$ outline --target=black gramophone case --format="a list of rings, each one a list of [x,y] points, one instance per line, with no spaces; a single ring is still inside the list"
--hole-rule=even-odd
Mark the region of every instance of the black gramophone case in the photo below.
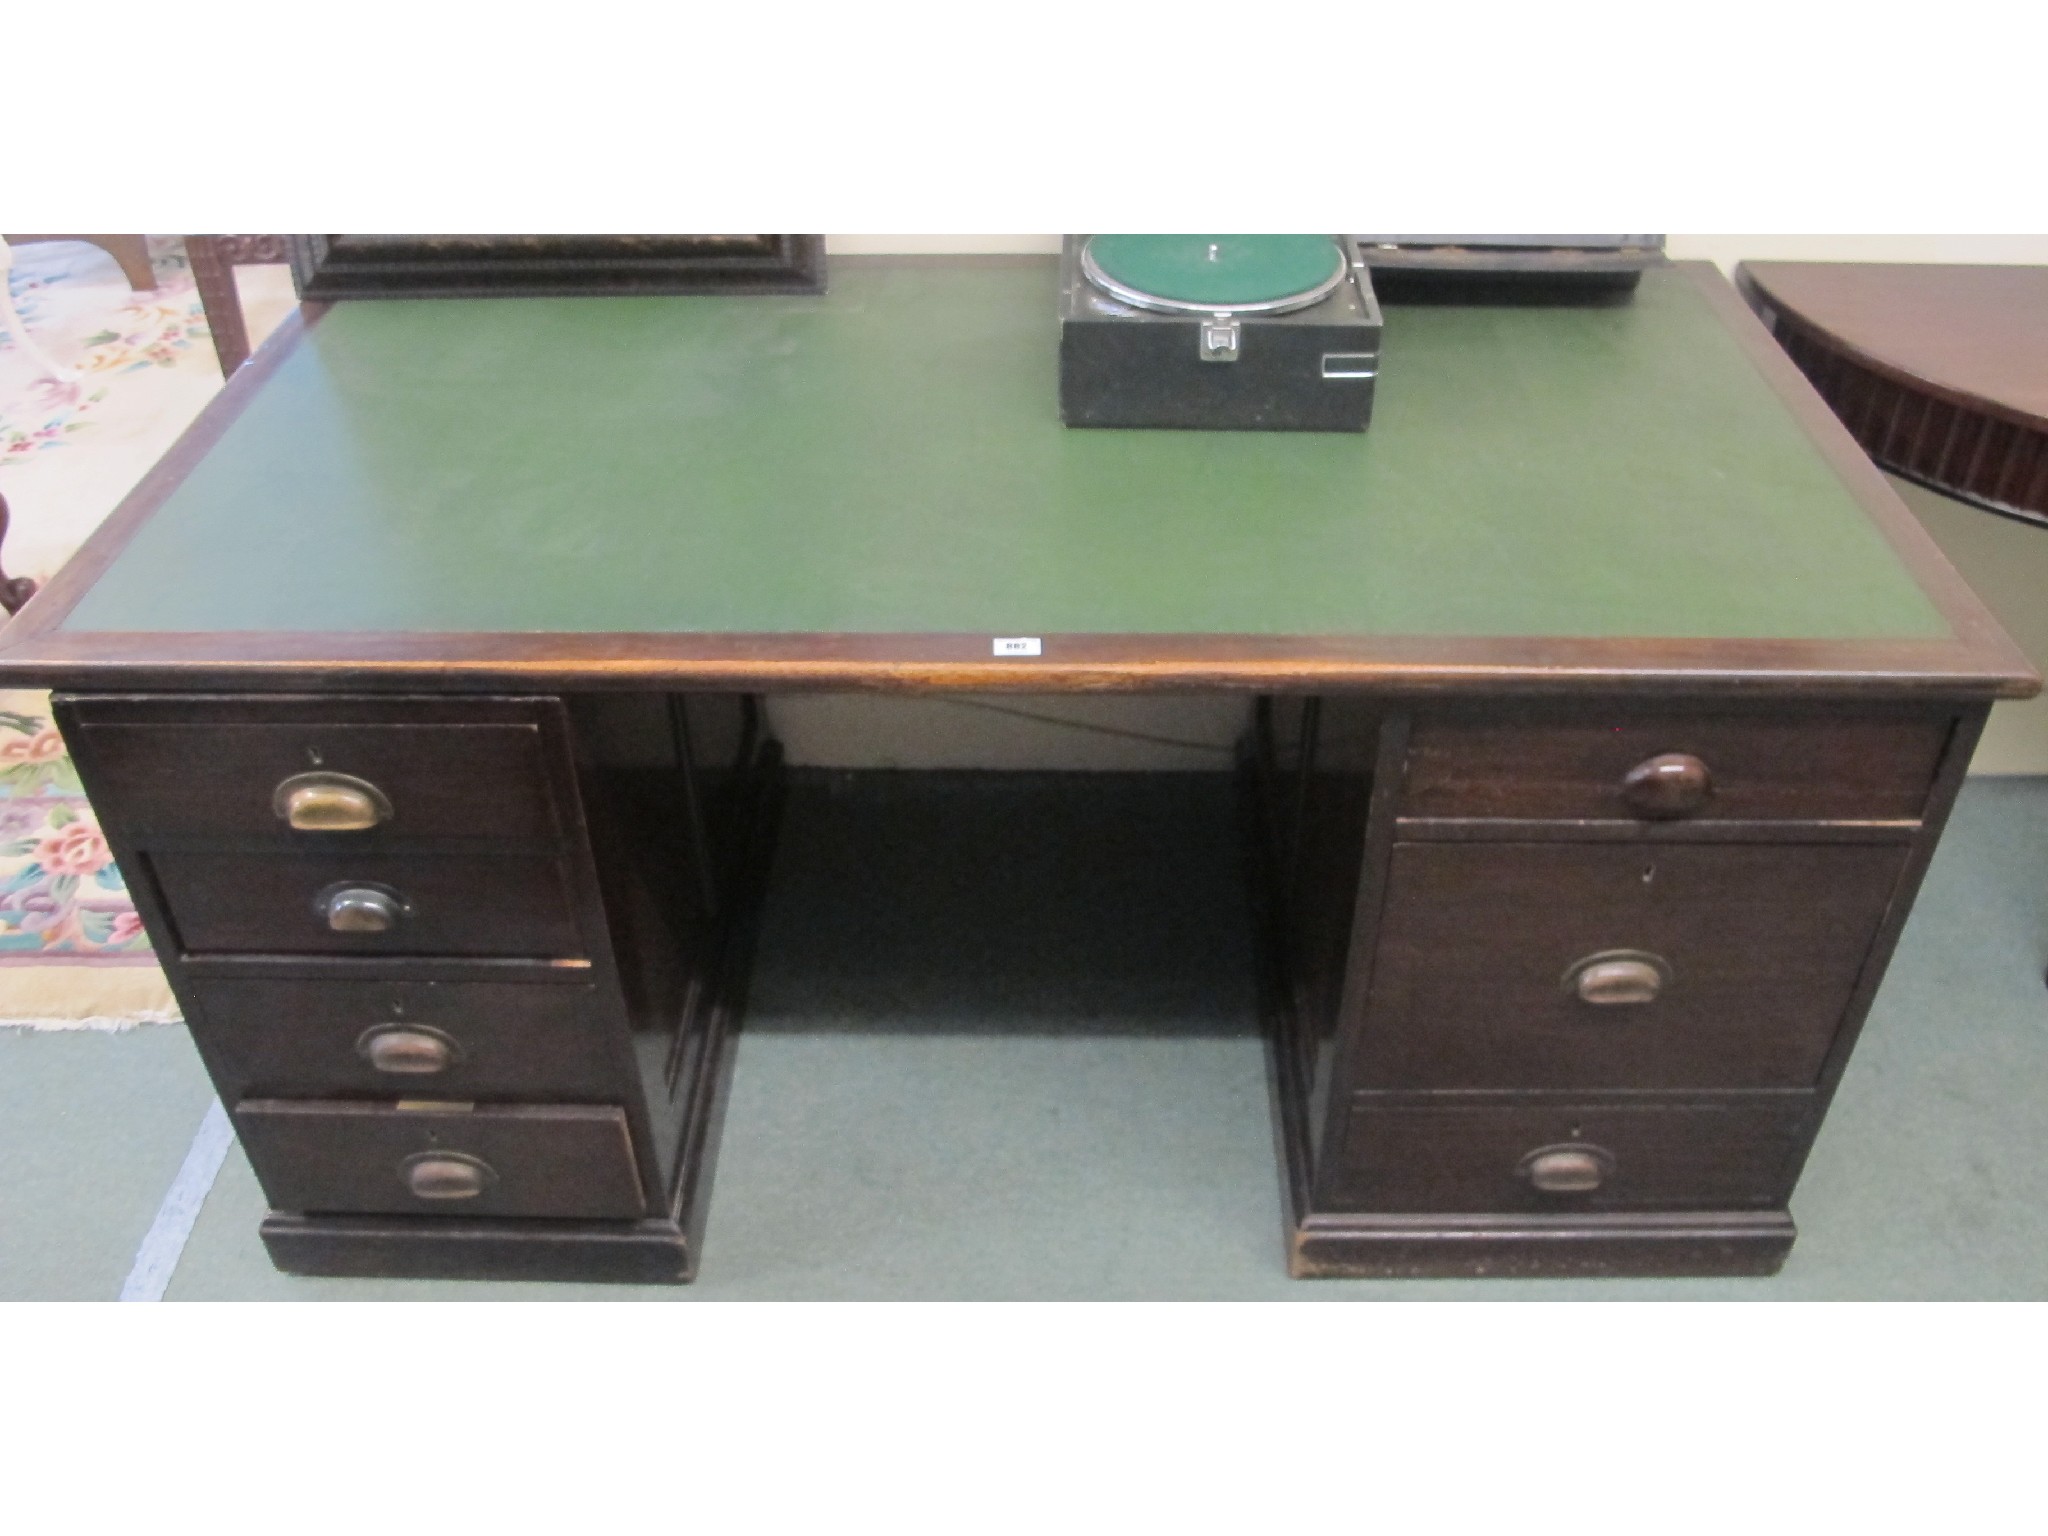
[[[1324,295],[1283,313],[1185,305],[1173,311],[1143,307],[1149,296],[1112,282],[1087,257],[1090,235],[1066,236],[1061,265],[1060,405],[1065,424],[1075,427],[1363,431],[1369,422],[1380,353],[1381,317],[1368,272],[1349,237],[1330,236],[1342,268]],[[1220,241],[1260,237],[1188,237]]]

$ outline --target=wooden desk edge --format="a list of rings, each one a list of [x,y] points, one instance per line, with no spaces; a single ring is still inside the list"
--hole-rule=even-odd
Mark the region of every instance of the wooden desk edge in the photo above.
[[[2040,691],[2041,679],[2034,666],[1966,583],[1876,465],[1731,284],[1709,262],[1680,263],[1713,306],[1764,377],[1875,524],[1910,575],[1928,596],[1976,665],[1987,671],[2012,673],[2024,691],[2000,696],[2029,697]]]
[[[293,691],[681,690],[938,692],[1371,691],[1391,695],[1673,693],[1883,697],[2025,698],[2040,691],[2041,679],[2021,656],[1986,659],[1957,642],[1773,641],[1429,637],[1047,636],[1037,658],[995,659],[987,635],[297,634],[263,632],[256,636],[123,634],[46,636],[29,652],[0,656],[0,683],[64,688]]]
[[[1060,691],[1373,689],[1397,693],[1567,690],[1844,693],[2026,698],[2040,691],[2041,679],[1727,281],[1708,263],[1679,263],[1828,460],[1952,630],[1951,640],[1744,640],[1540,637],[1117,635],[1046,636],[1042,658],[996,660],[989,635],[854,635],[346,632],[71,632],[60,627],[79,601],[299,345],[330,306],[310,303],[287,319],[72,558],[0,633],[0,684],[20,686],[270,690],[698,687],[733,689],[1056,692]]]

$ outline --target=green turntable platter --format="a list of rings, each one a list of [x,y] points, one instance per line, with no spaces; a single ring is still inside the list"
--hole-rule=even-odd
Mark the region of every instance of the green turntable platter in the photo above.
[[[1100,234],[1090,237],[1082,253],[1082,269],[1090,282],[1109,295],[1140,308],[1178,312],[1280,313],[1314,304],[1329,294],[1345,276],[1345,256],[1337,241],[1328,235],[1272,234]]]

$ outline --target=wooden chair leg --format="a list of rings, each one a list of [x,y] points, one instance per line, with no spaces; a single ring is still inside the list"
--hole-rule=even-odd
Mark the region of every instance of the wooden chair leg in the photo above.
[[[153,291],[158,285],[148,253],[145,235],[36,234],[5,236],[14,245],[55,241],[76,241],[96,245],[113,256],[134,291]]]
[[[247,358],[250,350],[232,267],[216,236],[187,235],[184,242],[223,376],[227,379]]]
[[[0,569],[0,608],[10,615],[16,613],[29,599],[37,589],[37,583],[28,578],[10,578],[5,575],[4,569]],[[4,496],[0,496],[0,542],[4,542],[9,520],[9,510]]]
[[[128,280],[133,291],[153,291],[159,286],[150,259],[145,235],[103,235],[90,237],[93,243],[98,244],[112,255]]]

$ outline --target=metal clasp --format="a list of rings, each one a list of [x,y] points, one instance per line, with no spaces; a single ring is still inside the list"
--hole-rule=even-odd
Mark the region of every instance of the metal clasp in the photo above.
[[[1218,314],[1204,319],[1200,332],[1200,358],[1206,362],[1236,362],[1239,357],[1241,326],[1238,320],[1227,314]]]
[[[1321,376],[1325,379],[1373,379],[1377,371],[1377,353],[1324,353],[1321,358]]]

